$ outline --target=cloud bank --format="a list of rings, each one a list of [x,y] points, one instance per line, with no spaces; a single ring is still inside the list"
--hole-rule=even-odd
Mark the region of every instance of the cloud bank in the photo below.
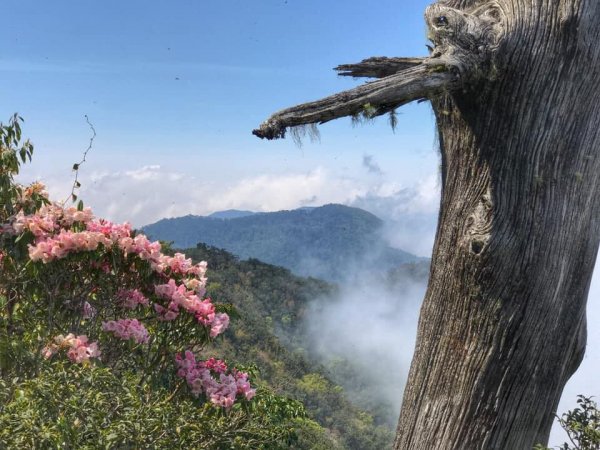
[[[157,165],[149,165],[127,170],[115,171],[95,171],[80,177],[82,184],[79,194],[86,204],[93,207],[97,215],[117,222],[128,221],[138,227],[168,217],[176,217],[190,214],[203,215],[225,209],[239,209],[265,212],[331,203],[339,203],[366,209],[385,220],[400,224],[399,232],[394,232],[392,226],[386,234],[394,246],[411,245],[416,239],[406,237],[405,231],[415,231],[418,223],[435,222],[438,200],[436,176],[432,176],[411,187],[385,181],[381,176],[363,178],[341,175],[321,166],[303,173],[262,174],[231,181],[209,181],[201,174],[192,174],[169,170]],[[44,179],[53,198],[65,198],[70,189],[70,180],[57,176]]]

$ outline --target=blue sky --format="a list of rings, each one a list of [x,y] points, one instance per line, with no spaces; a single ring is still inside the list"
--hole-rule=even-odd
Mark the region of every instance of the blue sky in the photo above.
[[[425,55],[425,29],[422,15],[426,2],[381,1],[373,5],[355,1],[346,2],[342,8],[334,1],[269,0],[265,1],[184,1],[164,2],[22,1],[11,6],[11,19],[0,31],[4,46],[0,61],[0,117],[7,117],[17,110],[26,120],[25,130],[36,145],[36,161],[24,176],[46,180],[53,195],[63,198],[73,165],[87,145],[90,131],[83,117],[88,115],[98,134],[86,165],[82,166],[82,197],[102,215],[142,225],[160,218],[233,207],[268,210],[339,201],[349,203],[362,196],[388,196],[402,189],[435,188],[438,160],[435,148],[433,117],[427,104],[404,107],[395,135],[383,117],[375,125],[352,128],[349,119],[321,126],[322,142],[297,148],[292,141],[266,142],[251,136],[251,130],[276,110],[355,86],[363,81],[340,78],[331,69],[338,64],[378,55]],[[285,183],[286,176],[295,180],[273,198],[263,192]],[[365,157],[383,169],[377,174],[362,163]],[[245,195],[238,185],[243,181],[256,188]],[[158,182],[160,178],[179,180],[179,185]],[[435,212],[437,201],[433,199],[426,212]],[[191,185],[201,194],[190,197]],[[430,242],[416,252],[427,253]],[[264,189],[255,178],[262,177]],[[126,204],[139,205],[133,211]]]
[[[126,149],[129,154],[162,157],[166,148],[183,146],[186,156],[215,152],[214,148],[235,153],[252,153],[254,158],[270,157],[291,147],[286,145],[263,145],[248,133],[273,110],[356,85],[359,81],[337,78],[331,68],[340,63],[357,61],[371,55],[412,55],[424,53],[425,34],[422,16],[423,2],[380,2],[376,7],[349,1],[342,10],[336,2],[283,0],[254,2],[234,1],[207,2],[181,1],[166,4],[144,1],[19,2],[10,8],[14,18],[0,32],[5,45],[2,54],[2,108],[6,115],[17,108],[27,120],[30,133],[54,136],[52,144],[68,149],[69,143],[61,142],[61,135],[85,138],[87,131],[80,117],[88,114],[100,133],[98,143],[103,142],[102,154],[108,155]],[[372,129],[349,134],[347,123],[326,127],[323,131],[326,140],[318,152],[350,146],[355,137],[373,134]],[[416,114],[404,114],[401,125],[407,126],[407,140],[414,142],[424,134],[432,135],[432,122],[427,106],[421,106]],[[387,133],[397,144],[403,139]]]
[[[26,120],[24,131],[36,145],[35,163],[24,171],[23,180],[40,179],[46,182],[54,199],[65,198],[72,182],[71,168],[87,146],[91,134],[83,116],[88,115],[98,134],[81,174],[82,198],[102,216],[142,225],[166,216],[209,213],[219,209],[236,208],[265,211],[336,202],[364,207],[390,221],[390,241],[416,254],[429,255],[434,232],[438,201],[438,159],[432,114],[427,103],[401,108],[398,127],[394,134],[383,117],[374,124],[353,128],[347,119],[320,126],[321,142],[296,147],[292,141],[263,142],[252,136],[250,131],[274,111],[358,85],[363,81],[338,78],[331,69],[341,63],[356,62],[368,56],[417,56],[426,54],[423,12],[429,2],[389,0],[375,2],[318,0],[200,1],[85,0],[48,2],[21,0],[11,4],[0,28],[0,121],[18,111]],[[587,363],[568,388],[562,409],[572,405],[576,393],[593,394],[593,373],[589,353]],[[591,325],[590,347],[600,347],[600,338]],[[596,277],[593,290],[600,296],[600,277]]]

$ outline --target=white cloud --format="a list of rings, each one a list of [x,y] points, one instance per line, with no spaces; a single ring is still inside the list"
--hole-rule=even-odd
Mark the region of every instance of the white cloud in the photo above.
[[[385,221],[384,234],[391,246],[405,250],[420,256],[430,256],[434,241],[439,205],[439,195],[440,189],[437,175],[431,175],[412,187],[401,187],[395,184],[382,184],[378,189],[369,191],[366,195],[357,197],[351,204],[354,206],[368,210]]]
[[[370,173],[381,175],[383,174],[383,172],[378,164],[375,160],[374,156],[372,155],[364,155],[363,158],[362,164],[365,169]]]
[[[189,214],[204,215],[218,210],[239,209],[258,211],[272,211],[333,203],[340,203],[364,208],[387,220],[404,220],[408,217],[417,218],[421,215],[430,216],[437,207],[437,186],[433,177],[411,188],[404,188],[396,183],[387,183],[377,179],[364,179],[337,174],[321,166],[304,173],[263,174],[230,181],[217,182],[206,180],[201,174],[195,175],[166,169],[158,165],[149,165],[133,169],[118,171],[100,171],[79,174],[82,185],[79,195],[87,205],[91,206],[98,216],[119,222],[128,221],[139,227],[166,217],[177,217]],[[72,180],[66,180],[63,173],[61,177],[44,177],[53,198],[63,199],[70,190]]]
[[[345,359],[369,386],[368,393],[379,403],[390,406],[389,424],[393,425],[398,418],[404,387],[410,366],[415,340],[419,308],[425,292],[425,286],[406,280],[394,288],[387,286],[379,280],[370,280],[355,274],[349,274],[348,282],[342,286],[334,298],[314,299],[305,321],[310,347],[326,365],[335,365],[335,361],[339,358]],[[355,395],[364,396],[363,392],[350,392]],[[343,385],[346,379],[335,380]]]
[[[285,209],[291,209],[310,204],[317,205],[328,203],[346,203],[364,192],[368,187],[358,185],[351,179],[332,176],[326,169],[318,168],[305,174],[265,175],[244,179],[227,188],[216,197],[209,199],[209,208],[213,210],[235,208],[259,211],[275,211]]]

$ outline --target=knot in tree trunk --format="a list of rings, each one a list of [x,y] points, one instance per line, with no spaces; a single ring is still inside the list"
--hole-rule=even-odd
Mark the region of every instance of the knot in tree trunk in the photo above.
[[[470,13],[449,7],[439,3],[435,3],[426,9],[425,18],[428,28],[428,38],[435,47],[430,48],[431,56],[423,62],[436,70],[452,70],[459,74],[465,82],[484,78],[489,79],[497,76],[493,67],[494,54],[503,33],[503,27],[501,10],[494,5],[488,5],[478,8]]]

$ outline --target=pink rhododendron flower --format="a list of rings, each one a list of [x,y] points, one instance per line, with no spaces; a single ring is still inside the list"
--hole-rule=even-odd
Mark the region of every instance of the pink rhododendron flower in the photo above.
[[[211,325],[215,319],[215,309],[210,299],[207,298],[199,304],[195,315],[197,320],[201,323],[206,326],[211,326]]]
[[[251,386],[248,380],[248,373],[236,371],[234,374],[236,380],[237,388],[237,393],[244,396],[247,400],[251,400],[256,394],[256,390],[251,388]]]
[[[195,292],[188,290],[184,284],[177,285],[174,279],[170,279],[167,284],[159,285],[155,285],[155,293],[165,299],[170,300],[190,313],[198,313],[202,308],[202,302]]]
[[[47,359],[51,358],[54,354],[58,352],[59,348],[58,346],[54,344],[50,344],[42,349],[42,356],[46,359]]]
[[[204,295],[206,291],[205,287],[206,283],[206,278],[201,279],[195,278],[191,278],[193,279],[188,279],[184,280],[184,283],[187,288],[195,292],[197,296],[202,296]]]
[[[213,338],[225,331],[229,324],[229,316],[225,313],[216,313],[214,319],[209,326],[211,326],[210,335]]]
[[[29,231],[38,239],[45,238],[59,228],[54,215],[50,214],[49,207],[43,207],[37,215],[30,215],[26,216],[21,210],[17,215],[12,224],[12,228],[15,234],[20,234],[25,231]]]
[[[120,319],[116,321],[103,322],[102,327],[104,331],[111,332],[117,337],[123,340],[133,339],[137,343],[147,343],[149,339],[149,334],[145,327],[136,319]]]
[[[85,208],[81,211],[74,207],[64,208],[60,205],[56,204],[48,204],[41,207],[35,214],[27,215],[20,211],[13,220],[12,227],[15,233],[19,234],[25,231],[29,231],[38,239],[43,239],[53,234],[61,228],[65,228],[70,226],[76,222],[86,223],[92,220],[93,216],[92,212],[90,208]]]
[[[86,336],[79,336],[73,346],[68,350],[67,355],[72,362],[79,363],[89,360],[89,358],[94,357],[96,358],[100,356],[100,351],[96,342],[88,344]]]
[[[180,253],[175,253],[175,255],[167,260],[168,267],[173,273],[186,274],[193,265],[191,259],[186,259],[184,254]]]
[[[171,299],[174,294],[177,290],[177,286],[174,279],[170,279],[167,284],[157,285],[155,287],[155,291],[156,295],[160,296],[166,299]]]
[[[97,311],[89,302],[85,301],[83,305],[83,309],[82,316],[85,319],[90,319],[94,317],[96,315]]]
[[[90,222],[93,218],[93,214],[91,208],[87,207],[80,211],[74,207],[68,207],[63,210],[63,214],[62,221],[65,225],[71,225],[76,222],[86,223]]]
[[[176,357],[176,364],[178,368],[178,376],[185,379],[193,394],[197,396],[204,392],[209,400],[214,404],[226,408],[232,407],[238,395],[250,400],[255,395],[255,391],[248,381],[248,375],[243,372],[234,371],[229,374],[226,373],[227,367],[224,362],[213,358],[206,361],[196,361],[194,354],[187,350],[183,356],[179,354]],[[218,379],[213,376],[213,372],[218,375]]]
[[[147,306],[149,303],[148,299],[137,289],[122,289],[117,292],[117,298],[120,300],[123,307],[129,309],[135,309],[139,305]]]
[[[115,224],[107,220],[101,219],[102,220],[87,223],[86,227],[88,231],[94,232],[98,232],[110,239],[113,243],[117,243],[120,239],[130,237],[131,235],[131,225],[128,223],[119,224]]]
[[[88,338],[84,335],[76,336],[71,333],[66,336],[60,335],[55,337],[53,343],[43,348],[42,353],[43,357],[47,359],[51,357],[61,349],[68,349],[67,354],[68,358],[73,362],[80,363],[87,361],[92,357],[97,358],[101,355],[101,353],[96,342],[88,343]]]
[[[237,393],[237,384],[235,378],[231,375],[219,374],[219,382],[208,383],[204,386],[207,395],[213,404],[226,408],[231,407],[235,401]]]
[[[225,331],[229,324],[229,316],[225,313],[217,313],[214,306],[209,298],[201,300],[195,292],[186,288],[185,284],[177,285],[176,281],[171,278],[168,283],[155,286],[155,294],[167,300],[171,301],[169,309],[178,313],[180,307],[186,311],[193,314],[200,323],[205,326],[210,328],[210,336],[215,337]],[[165,308],[155,303],[154,308],[162,320],[169,320],[166,316],[167,312]],[[177,308],[170,306],[174,304]]]
[[[28,247],[29,251],[29,256],[32,261],[36,261],[41,260],[44,264],[56,259],[61,259],[72,253],[83,251],[95,251],[101,244],[109,248],[113,243],[101,233],[85,231],[86,232],[74,232],[67,230],[61,230],[59,234],[52,237],[48,237],[38,242],[34,245],[30,244]]]
[[[211,358],[205,361],[205,363],[206,367],[214,372],[219,373],[225,373],[227,370],[227,366],[225,362],[221,360],[218,360],[214,358]]]
[[[218,313],[210,298],[205,298],[207,262],[194,263],[180,252],[171,256],[163,254],[160,242],[152,242],[142,234],[136,234],[128,223],[118,224],[95,218],[90,208],[64,207],[58,204],[46,204],[34,214],[17,213],[8,224],[0,225],[0,232],[11,237],[28,232],[33,239],[27,248],[30,261],[48,264],[78,253],[82,258],[73,258],[64,262],[66,270],[88,270],[81,279],[83,289],[87,290],[88,298],[98,309],[88,302],[83,302],[81,314],[84,319],[90,319],[106,311],[107,292],[113,292],[114,286],[121,286],[116,295],[117,303],[124,308],[134,311],[139,305],[148,306],[151,300],[143,293],[151,294],[153,288],[153,307],[159,321],[174,321],[182,314],[191,314],[212,339],[223,333],[229,324],[229,315]],[[250,399],[254,394],[246,375],[235,370],[230,372],[223,361],[212,358],[206,361],[197,361],[191,352],[186,352],[185,356],[177,355],[178,375],[184,378],[194,395],[204,394],[213,403],[229,409],[238,397]],[[81,363],[101,355],[96,342],[89,343],[86,335],[56,336],[42,351],[43,358],[50,358],[63,349],[72,362]],[[102,330],[122,340],[132,340],[139,344],[148,343],[150,338],[148,331],[136,318],[103,321]],[[41,186],[34,186],[23,198],[39,193]],[[0,252],[0,265],[7,254]],[[109,274],[104,285],[102,272]],[[182,322],[183,327],[190,323]],[[149,266],[152,272],[145,270]]]
[[[24,204],[31,200],[32,196],[36,194],[43,198],[48,199],[48,194],[43,183],[39,182],[33,182],[28,186],[22,189],[20,198],[18,203]]]
[[[179,314],[179,310],[178,305],[173,302],[169,302],[168,308],[164,308],[164,307],[156,303],[153,305],[155,310],[158,315],[158,319],[162,321],[171,321],[177,318]]]

